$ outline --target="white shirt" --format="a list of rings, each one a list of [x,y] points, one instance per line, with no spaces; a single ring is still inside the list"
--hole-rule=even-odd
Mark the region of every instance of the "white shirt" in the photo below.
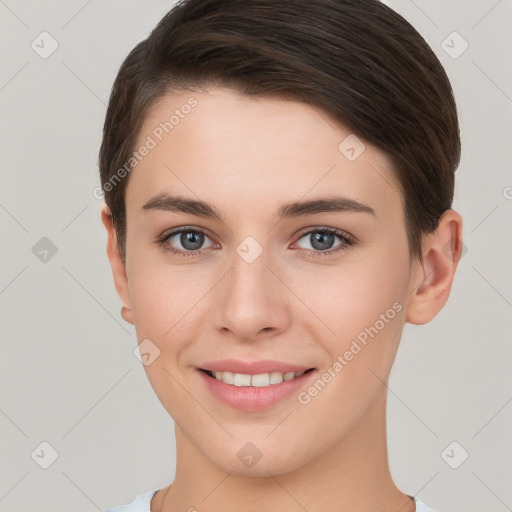
[[[142,494],[138,496],[132,501],[128,504],[121,506],[115,507],[106,511],[107,512],[151,512],[150,507],[151,498],[159,491],[157,490]],[[434,510],[426,505],[414,496],[414,500],[416,505],[416,512],[435,512]]]

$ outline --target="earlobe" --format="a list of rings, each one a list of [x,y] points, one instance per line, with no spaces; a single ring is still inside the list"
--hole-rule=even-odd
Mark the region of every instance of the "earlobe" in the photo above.
[[[107,232],[107,253],[110,263],[112,271],[115,287],[122,302],[121,315],[123,319],[129,323],[134,324],[132,311],[130,301],[128,282],[128,278],[125,264],[122,259],[117,237],[111,213],[107,205],[104,203],[101,213],[101,218]]]
[[[132,313],[132,310],[126,306],[123,305],[121,309],[121,315],[123,319],[127,322],[131,324],[134,324]]]
[[[427,323],[433,319],[444,306],[448,299],[456,270],[462,254],[462,217],[453,210],[447,210],[440,218],[436,231],[427,235],[423,244],[423,262],[415,261],[411,277],[406,314],[406,322],[419,325]]]

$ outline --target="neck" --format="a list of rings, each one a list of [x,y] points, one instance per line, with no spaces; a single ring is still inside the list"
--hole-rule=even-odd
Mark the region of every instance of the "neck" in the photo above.
[[[386,426],[386,394],[384,390],[369,410],[352,430],[327,451],[296,470],[275,476],[253,477],[226,472],[216,466],[200,452],[196,448],[182,430],[176,425],[177,460],[176,477],[171,486],[158,492],[153,499],[151,506],[152,512],[170,512],[178,510],[207,510],[213,512],[233,512],[241,510],[248,512],[259,512],[263,510],[290,512],[320,512],[348,510],[357,510],[361,512],[374,512],[396,510],[403,512],[415,512],[415,505],[411,497],[401,492],[393,482],[388,465]]]

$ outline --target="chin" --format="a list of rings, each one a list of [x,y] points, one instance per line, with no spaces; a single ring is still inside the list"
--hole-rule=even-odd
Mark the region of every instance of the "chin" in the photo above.
[[[244,442],[240,443],[240,448],[233,450],[233,445],[218,453],[210,453],[206,454],[213,464],[223,471],[241,476],[264,477],[275,476],[288,473],[301,467],[304,463],[303,459],[298,457],[298,449],[288,446],[286,450],[282,450],[277,454],[274,447],[267,445],[261,448],[262,441],[258,447],[258,443]],[[211,446],[206,449],[212,450]],[[234,456],[230,456],[231,452]]]

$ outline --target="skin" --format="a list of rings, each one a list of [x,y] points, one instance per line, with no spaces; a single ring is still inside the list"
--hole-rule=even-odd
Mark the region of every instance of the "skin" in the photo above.
[[[148,338],[160,349],[160,356],[144,369],[159,399],[174,420],[177,449],[176,477],[172,485],[159,491],[151,502],[151,512],[183,510],[218,511],[322,511],[341,510],[414,512],[414,500],[396,487],[389,472],[386,439],[386,386],[405,322],[422,325],[433,319],[447,301],[462,248],[462,218],[451,209],[441,216],[438,229],[423,240],[424,263],[409,258],[402,198],[385,154],[368,144],[356,161],[349,161],[337,148],[350,132],[327,113],[305,104],[273,96],[247,97],[229,89],[212,88],[196,92],[185,91],[170,93],[155,104],[146,119],[137,147],[193,95],[199,103],[131,172],[126,191],[127,230],[126,265],[122,262],[110,213],[105,205],[101,216],[108,234],[107,251],[116,288],[123,303],[123,318],[135,326],[138,341]],[[398,301],[402,309],[307,405],[299,403],[296,394],[263,411],[240,411],[218,402],[200,380],[196,368],[206,361],[231,357],[246,360],[273,359],[315,367],[321,376],[350,347],[352,341]],[[376,215],[358,212],[322,213],[278,221],[274,213],[285,202],[327,196],[334,191],[372,207]],[[141,206],[152,196],[163,191],[213,203],[222,214],[223,222],[180,212],[141,211]],[[205,229],[209,234],[198,255],[186,258],[164,251],[154,240],[180,226]],[[305,230],[326,227],[338,228],[356,238],[356,244],[320,257]],[[264,251],[249,265],[235,250],[247,236],[252,236]],[[253,467],[245,467],[236,454],[247,442],[253,443],[263,456]],[[185,253],[178,235],[166,243]],[[334,236],[331,251],[344,242]]]

